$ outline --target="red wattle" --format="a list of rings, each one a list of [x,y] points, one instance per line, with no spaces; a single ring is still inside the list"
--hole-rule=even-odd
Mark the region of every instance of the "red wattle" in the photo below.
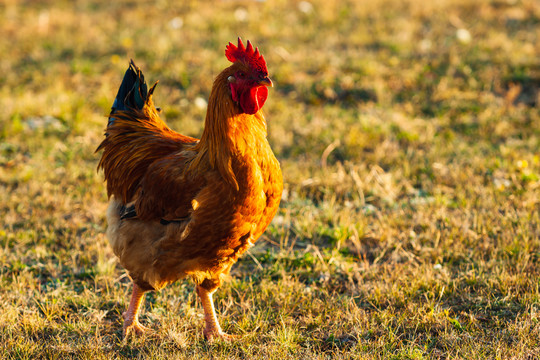
[[[266,86],[258,86],[247,89],[240,94],[239,102],[242,109],[245,113],[253,115],[259,111],[263,106],[267,98],[268,94],[268,90]]]

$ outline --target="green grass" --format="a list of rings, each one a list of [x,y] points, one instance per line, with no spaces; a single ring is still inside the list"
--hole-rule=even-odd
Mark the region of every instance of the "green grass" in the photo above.
[[[438,1],[388,0],[329,2],[248,1],[211,3],[154,1],[10,1],[0,3],[0,109],[0,353],[7,359],[67,358],[310,359],[531,359],[540,357],[540,37],[540,6],[533,0]],[[176,130],[192,136],[200,136],[205,109],[195,105],[208,97],[213,79],[226,65],[224,46],[239,35],[261,47],[275,85],[265,106],[271,143],[284,171],[285,194],[277,217],[255,247],[234,266],[231,278],[216,294],[215,302],[224,330],[243,336],[239,342],[207,344],[202,338],[202,310],[190,281],[180,282],[147,297],[141,320],[156,333],[122,342],[121,313],[126,309],[131,283],[117,263],[104,235],[106,198],[102,175],[95,171],[99,155],[93,153],[102,138],[106,117],[130,57],[142,67],[149,82],[160,79],[155,98],[169,124]]]

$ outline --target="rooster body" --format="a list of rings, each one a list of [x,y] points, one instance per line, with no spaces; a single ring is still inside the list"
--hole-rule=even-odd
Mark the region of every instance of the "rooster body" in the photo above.
[[[98,167],[104,170],[108,193],[111,199],[107,215],[108,224],[107,235],[114,251],[134,282],[134,290],[128,311],[124,315],[124,333],[134,330],[139,333],[145,329],[138,323],[138,310],[145,291],[162,289],[167,284],[189,276],[194,280],[205,311],[205,336],[228,338],[221,330],[214,311],[211,294],[218,288],[234,263],[258,238],[270,223],[278,208],[283,187],[280,168],[266,138],[266,123],[261,111],[270,84],[264,60],[249,42],[246,49],[239,38],[238,47],[230,44],[225,55],[234,63],[216,77],[209,100],[204,130],[200,140],[173,132],[160,118],[152,100],[155,85],[148,91],[141,71],[132,63],[125,75],[110,116],[105,139],[98,148],[103,154]]]

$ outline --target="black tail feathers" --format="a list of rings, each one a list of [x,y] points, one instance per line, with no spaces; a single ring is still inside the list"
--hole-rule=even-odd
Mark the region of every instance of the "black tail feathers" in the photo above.
[[[147,103],[153,92],[157,83],[157,81],[148,91],[148,87],[141,70],[135,64],[132,59],[131,60],[118,91],[111,110],[111,115],[118,111],[125,111],[131,109],[142,110]],[[108,125],[111,125],[114,121],[114,117],[109,117],[109,121]]]

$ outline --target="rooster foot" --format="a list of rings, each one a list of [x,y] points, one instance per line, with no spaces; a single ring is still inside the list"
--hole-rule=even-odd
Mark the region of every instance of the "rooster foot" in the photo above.
[[[240,339],[241,337],[242,336],[228,334],[221,331],[212,330],[208,330],[206,329],[203,331],[205,339],[209,342],[212,342],[220,340],[227,342],[232,342]]]
[[[123,337],[125,338],[130,335],[128,334],[134,333],[134,334],[139,336],[148,331],[150,331],[150,329],[144,326],[136,319],[126,319],[125,312],[124,315],[124,319],[125,319],[123,327]]]

